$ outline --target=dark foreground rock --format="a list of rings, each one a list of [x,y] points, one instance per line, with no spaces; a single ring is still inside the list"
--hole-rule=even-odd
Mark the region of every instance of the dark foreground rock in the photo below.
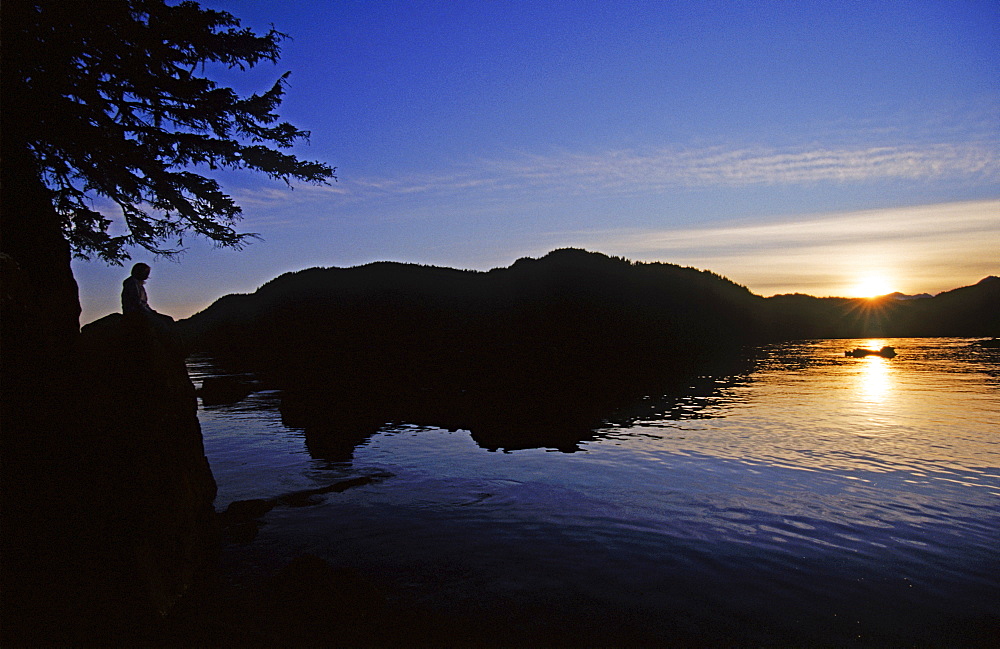
[[[163,616],[215,557],[219,541],[213,503],[217,488],[204,452],[194,388],[187,374],[184,357],[175,340],[142,320],[133,321],[115,314],[82,329],[82,350],[86,385],[91,385],[88,416],[96,442],[103,441],[109,491],[126,506],[113,510],[120,542],[134,554],[134,563],[125,566],[141,595],[136,603],[137,613]]]
[[[17,514],[21,528],[6,542],[5,553],[4,646],[131,644],[157,635],[177,602],[215,561],[219,545],[218,527],[213,506],[216,486],[203,449],[194,388],[188,377],[182,355],[171,336],[142,321],[131,321],[115,313],[83,329],[76,354],[75,398],[51,403],[52,408],[66,407],[65,428],[49,432],[45,448],[24,456],[24,480],[33,482],[33,493],[24,489]]]

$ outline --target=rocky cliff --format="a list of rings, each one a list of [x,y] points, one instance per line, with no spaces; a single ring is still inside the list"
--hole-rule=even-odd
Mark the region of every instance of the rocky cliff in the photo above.
[[[63,409],[60,430],[18,432],[34,437],[21,441],[19,453],[4,458],[5,465],[15,464],[19,486],[16,502],[5,493],[5,513],[14,516],[5,521],[4,646],[69,645],[131,644],[154,636],[176,602],[210,565],[218,550],[218,532],[214,509],[215,483],[203,450],[194,388],[187,375],[184,358],[169,335],[157,331],[145,320],[131,321],[115,313],[84,328],[77,344],[73,394],[46,404],[53,412]]]

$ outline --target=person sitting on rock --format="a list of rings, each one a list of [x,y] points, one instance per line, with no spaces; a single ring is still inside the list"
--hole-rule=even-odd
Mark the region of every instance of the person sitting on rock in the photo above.
[[[163,332],[170,332],[175,321],[170,316],[156,312],[149,306],[147,294],[144,284],[151,271],[151,267],[147,264],[139,262],[133,266],[130,276],[124,280],[121,296],[123,314],[130,319],[139,316],[144,316],[154,327]]]
[[[151,271],[151,267],[144,263],[136,263],[131,270],[131,275],[124,281],[121,295],[122,305],[122,311],[124,315],[137,314],[147,315],[156,313],[148,304],[148,299],[144,284]]]

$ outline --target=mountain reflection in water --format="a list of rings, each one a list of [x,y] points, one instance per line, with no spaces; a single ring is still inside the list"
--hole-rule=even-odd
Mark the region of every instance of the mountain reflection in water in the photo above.
[[[489,452],[476,444],[467,433],[402,422],[386,426],[356,448],[348,462],[310,458],[301,431],[281,426],[274,393],[256,393],[240,404],[201,409],[205,446],[219,485],[218,509],[237,499],[266,498],[377,472],[393,477],[320,499],[314,507],[271,509],[255,541],[226,549],[227,564],[272,568],[306,551],[370,575],[397,599],[478,618],[510,640],[559,637],[606,645],[618,642],[704,644],[987,644],[1000,620],[1000,352],[957,339],[812,340],[761,348],[747,374],[702,378],[686,392],[651,396],[612,415],[570,454],[541,449]],[[896,346],[897,358],[844,358],[845,348]],[[195,382],[211,365],[192,365]]]

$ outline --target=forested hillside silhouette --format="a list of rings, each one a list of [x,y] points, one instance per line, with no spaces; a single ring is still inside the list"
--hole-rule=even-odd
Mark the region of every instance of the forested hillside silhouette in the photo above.
[[[901,299],[895,294],[872,298],[819,298],[801,294],[777,295],[764,300],[767,337],[773,340],[876,337],[979,337],[996,336],[1000,330],[1000,278],[990,276],[973,286],[960,288],[927,298]]]
[[[522,258],[509,267],[484,272],[384,262],[352,268],[315,268],[282,275],[249,295],[228,295],[180,325],[191,346],[236,369],[250,370],[282,391],[282,412],[287,424],[305,427],[311,450],[317,455],[340,456],[387,422],[401,421],[467,429],[487,448],[534,446],[571,448],[613,411],[646,395],[687,388],[698,375],[733,376],[745,368],[741,347],[786,339],[910,335],[993,335],[997,330],[998,280],[931,298],[918,300],[822,298],[793,295],[764,298],[714,273],[662,263],[639,263],[576,249],[558,249],[539,259]]]

